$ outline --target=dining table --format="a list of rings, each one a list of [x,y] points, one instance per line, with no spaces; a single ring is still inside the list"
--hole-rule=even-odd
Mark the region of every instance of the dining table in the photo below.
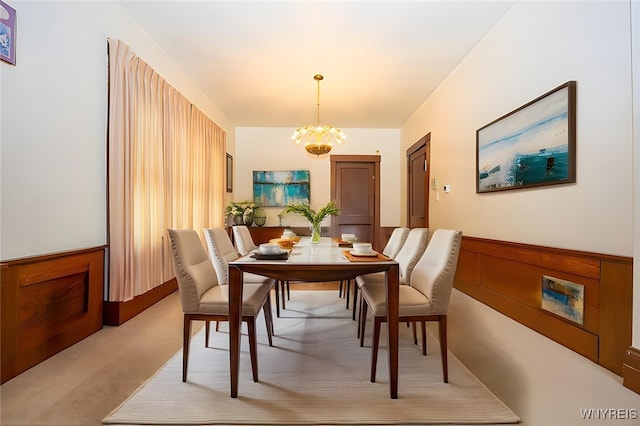
[[[353,279],[357,276],[380,272],[385,273],[387,311],[388,351],[390,399],[398,399],[398,391],[399,275],[399,263],[380,254],[373,256],[359,256],[334,238],[324,237],[317,243],[313,243],[309,237],[302,237],[285,256],[263,256],[256,250],[229,263],[229,293],[230,395],[233,399],[238,397],[238,391],[240,358],[240,333],[242,321],[243,273],[251,273],[283,281],[326,282]]]

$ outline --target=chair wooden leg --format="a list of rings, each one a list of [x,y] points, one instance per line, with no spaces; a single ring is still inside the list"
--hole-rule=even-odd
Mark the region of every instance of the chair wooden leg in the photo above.
[[[286,281],[286,288],[287,296],[287,300],[290,300],[290,281]]]
[[[358,299],[359,287],[355,281],[354,280],[353,300],[353,307],[352,320],[356,321],[356,315],[357,303]]]
[[[342,298],[344,284],[344,280],[340,280],[339,283],[339,298]]]
[[[447,338],[447,316],[442,314],[439,318],[439,331],[440,347],[442,363],[443,373],[443,381],[448,384],[448,361]]]
[[[184,314],[183,325],[183,359],[182,378],[182,382],[186,382],[187,378],[188,361],[189,353],[189,349],[191,337],[191,318]]]
[[[270,346],[274,346],[272,345],[273,325],[273,321],[272,317],[271,308],[270,298],[268,297],[264,305],[263,306],[263,310],[265,318],[266,327],[269,345]]]
[[[215,330],[217,333],[219,330],[219,326],[220,322],[218,321],[216,321],[216,325]]]
[[[360,336],[359,334],[360,342],[360,347],[363,347],[365,331],[366,320],[368,309],[368,305],[366,301],[365,301],[363,297],[361,297],[361,301],[360,326]]]
[[[346,309],[349,309],[349,305],[351,289],[351,279],[350,279],[348,280],[347,281],[345,294],[346,304]]]
[[[279,319],[280,315],[280,311],[279,292],[279,288],[281,284],[281,281],[277,280],[274,287],[275,291],[276,311],[277,316]]]
[[[376,377],[377,359],[379,343],[380,332],[381,326],[381,319],[377,317],[374,317],[374,326],[372,347],[371,368],[371,375],[370,380],[372,383],[375,382]]]
[[[283,310],[286,309],[285,296],[285,292],[287,284],[287,281],[280,281],[281,299],[282,308]]]
[[[415,344],[417,345],[418,341],[417,340],[416,323],[415,321],[412,321],[412,329],[413,333],[414,343]],[[409,322],[407,322],[407,326],[409,326]]]
[[[421,321],[421,328],[422,348],[422,352],[425,357],[427,354],[427,347],[426,328],[426,323],[425,321]]]
[[[251,364],[253,379],[254,382],[258,382],[258,370],[257,347],[256,336],[255,321],[255,317],[249,317],[247,321],[249,339],[250,353]]]
[[[210,321],[206,321],[205,324],[205,347],[209,347],[210,328]],[[216,320],[216,327],[218,323]]]

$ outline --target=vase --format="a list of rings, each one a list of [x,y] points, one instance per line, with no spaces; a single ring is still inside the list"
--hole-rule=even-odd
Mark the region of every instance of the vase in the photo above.
[[[244,223],[242,215],[235,215],[237,216],[233,216],[233,223],[236,225],[241,225]]]
[[[318,224],[312,224],[311,244],[312,243],[316,244],[320,242],[321,233],[320,224],[321,223],[316,223]]]
[[[260,227],[266,224],[266,216],[256,216],[253,218],[254,224]]]
[[[253,223],[253,213],[245,213],[243,217],[244,225],[247,226],[251,226]]]

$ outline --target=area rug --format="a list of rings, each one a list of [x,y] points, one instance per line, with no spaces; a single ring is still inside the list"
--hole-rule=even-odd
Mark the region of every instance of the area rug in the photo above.
[[[335,291],[293,291],[285,309],[276,320],[273,347],[268,347],[263,317],[258,320],[259,383],[252,382],[247,336],[243,329],[239,390],[237,399],[229,397],[229,375],[228,338],[226,323],[221,324],[220,331],[211,333],[210,346],[205,349],[203,331],[192,339],[187,383],[181,382],[181,350],[140,388],[103,420],[104,424],[131,425],[309,425],[368,424],[372,425],[449,424],[493,424],[518,423],[520,419],[449,352],[449,383],[443,383],[438,341],[428,335],[428,356],[422,356],[420,344],[414,346],[411,330],[403,325],[400,329],[398,400],[389,399],[386,341],[382,335],[376,383],[369,382],[371,330],[366,333],[365,347],[360,347],[356,334],[356,323]]]

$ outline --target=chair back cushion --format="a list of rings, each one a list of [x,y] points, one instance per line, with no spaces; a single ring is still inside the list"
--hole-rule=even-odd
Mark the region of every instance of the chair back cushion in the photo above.
[[[238,225],[232,227],[234,235],[235,243],[239,253],[244,256],[257,247],[255,244],[247,227],[243,225]]]
[[[451,292],[458,261],[458,257],[460,249],[462,232],[448,229],[438,229],[434,233],[423,255],[418,262],[413,271],[411,286],[425,295],[431,302],[431,314],[447,314]]]
[[[406,240],[409,233],[409,228],[395,228],[390,237],[388,242],[383,250],[383,254],[393,259],[395,259],[397,255],[403,246]]]
[[[238,258],[239,254],[236,250],[226,230],[221,228],[214,228],[212,229],[205,229],[203,230],[207,244],[210,258],[215,270],[219,285],[228,284],[229,280],[228,263]]]
[[[405,242],[397,255],[395,259],[399,264],[401,277],[404,277],[405,283],[410,285],[412,277],[412,272],[416,264],[424,252],[427,246],[429,232],[427,228],[414,228],[410,230]]]
[[[189,229],[169,229],[168,232],[171,248],[174,267],[178,284],[182,307],[185,313],[194,313],[198,312],[201,297],[206,292],[213,287],[217,285],[217,278],[212,264],[208,257],[200,239],[196,231]]]

